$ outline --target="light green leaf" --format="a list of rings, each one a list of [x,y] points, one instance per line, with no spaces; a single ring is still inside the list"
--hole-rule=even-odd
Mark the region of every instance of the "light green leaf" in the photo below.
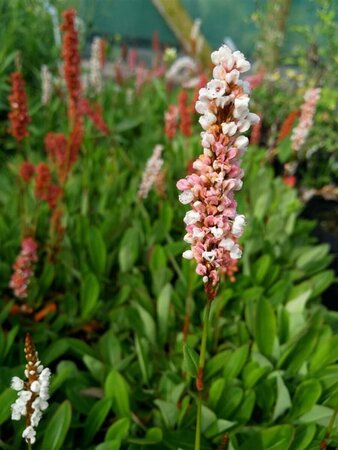
[[[273,308],[269,302],[263,298],[258,301],[256,311],[256,319],[255,336],[258,348],[265,356],[269,357],[272,355],[274,344],[276,337],[277,328],[276,319]]]
[[[72,410],[70,402],[67,400],[60,405],[50,420],[45,430],[43,442],[41,448],[52,450],[57,450],[61,449],[65,440],[68,430],[70,426],[72,414]]]
[[[84,278],[81,287],[80,295],[81,307],[81,315],[83,319],[87,319],[92,313],[96,309],[98,301],[100,289],[98,280],[94,274],[89,272]]]

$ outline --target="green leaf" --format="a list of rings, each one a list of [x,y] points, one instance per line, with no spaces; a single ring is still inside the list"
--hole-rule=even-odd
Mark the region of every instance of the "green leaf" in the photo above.
[[[96,308],[97,306],[100,290],[99,283],[95,275],[89,272],[85,277],[81,285],[80,297],[81,305],[81,317],[86,320]]]
[[[130,419],[125,417],[124,417],[120,419],[119,419],[110,426],[105,436],[105,441],[115,440],[119,440],[121,441],[127,438],[128,436],[130,425]]]
[[[100,444],[95,447],[95,450],[118,450],[121,448],[121,444],[120,440],[116,439],[117,440],[111,440]]]
[[[244,396],[239,407],[235,412],[233,417],[236,421],[244,423],[248,422],[250,419],[255,405],[256,397],[255,391],[252,388],[244,393]]]
[[[237,376],[241,371],[247,359],[249,351],[249,345],[247,344],[240,347],[234,351],[226,361],[224,365],[224,372],[223,372],[225,380],[230,380],[237,377]]]
[[[103,398],[95,403],[91,410],[90,410],[85,422],[84,426],[83,445],[86,446],[90,443],[92,439],[99,430],[104,422],[112,405],[112,400],[108,398]]]
[[[290,412],[290,417],[295,418],[300,416],[311,410],[316,403],[320,396],[322,391],[321,385],[318,380],[313,379],[303,381],[297,388],[293,400],[293,406]]]
[[[289,425],[281,425],[277,426],[262,430],[262,442],[264,450],[284,450],[288,449],[293,439],[293,428]]]
[[[257,261],[254,266],[253,274],[258,285],[263,284],[264,280],[268,275],[272,264],[272,259],[270,255],[269,254],[265,254],[260,257]]]
[[[145,445],[153,445],[157,444],[162,441],[163,437],[163,433],[161,429],[157,427],[156,427],[148,429],[144,438],[129,438],[128,441],[129,443],[138,444],[142,446]]]
[[[277,418],[284,414],[291,406],[291,400],[289,392],[285,384],[280,372],[275,372],[270,375],[270,377],[275,377],[277,385],[277,398],[272,417],[272,420],[275,422]]]
[[[177,430],[173,431],[165,430],[163,438],[163,442],[168,445],[170,449],[195,450],[195,443],[194,445],[195,438],[195,432],[192,430],[186,429]],[[207,441],[202,436],[201,443],[201,450],[214,450],[215,446],[211,447]]]
[[[126,272],[130,271],[133,267],[137,259],[139,252],[139,232],[136,227],[132,227],[127,230],[123,236],[120,246],[118,258],[119,258],[119,264],[122,272]]]
[[[158,399],[153,402],[157,405],[160,410],[165,424],[168,429],[172,428],[175,426],[178,416],[178,411],[176,405],[170,402],[169,402],[162,400]]]
[[[315,436],[316,432],[316,425],[314,424],[310,424],[306,425],[302,425],[297,427],[294,439],[291,445],[290,450],[307,450],[309,447],[309,445],[312,441]]]
[[[297,267],[305,271],[309,271],[316,268],[318,262],[327,256],[329,252],[329,248],[328,244],[323,244],[313,247],[309,247],[303,251],[296,261],[296,267]]]
[[[183,356],[184,368],[192,377],[196,377],[197,376],[198,366],[198,362],[199,358],[197,353],[187,344],[184,344],[183,349]]]
[[[1,393],[0,398],[0,406],[1,404],[0,413],[0,425],[1,425],[8,420],[11,415],[11,405],[15,400],[17,396],[17,392],[10,388],[8,388]]]
[[[106,266],[107,256],[107,251],[105,243],[101,231],[96,227],[94,227],[90,230],[88,242],[88,247],[91,264],[92,269],[99,275],[103,274],[105,270]]]
[[[111,371],[107,377],[104,388],[106,397],[113,400],[113,408],[118,415],[123,416],[129,417],[131,413],[130,412],[129,396],[127,383],[120,373],[115,370],[111,370]]]
[[[315,423],[320,426],[327,427],[334,413],[333,409],[320,405],[315,405],[311,410],[302,416],[298,419],[300,423]],[[337,416],[332,428],[338,427],[338,418]]]
[[[136,334],[135,337],[135,348],[139,363],[142,375],[143,381],[146,385],[149,381],[149,350],[148,352],[149,346],[148,341],[144,338],[139,338]]]
[[[61,449],[65,440],[68,430],[70,426],[72,414],[72,410],[70,402],[67,400],[60,405],[50,420],[45,430],[43,442],[41,447],[50,450],[57,450]]]
[[[167,283],[162,289],[158,297],[157,302],[157,314],[158,320],[159,334],[160,342],[163,343],[167,340],[168,327],[168,323],[169,311],[172,293],[172,288],[171,284]]]
[[[276,337],[277,328],[276,319],[273,308],[269,302],[262,297],[257,303],[256,314],[256,319],[255,336],[257,345],[261,353],[269,358],[272,355],[274,344]]]

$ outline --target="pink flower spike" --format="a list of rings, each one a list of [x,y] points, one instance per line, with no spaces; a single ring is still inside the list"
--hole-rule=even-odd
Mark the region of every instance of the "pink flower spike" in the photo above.
[[[233,52],[225,45],[211,55],[212,62],[216,65],[213,72],[214,78],[199,93],[196,109],[201,115],[199,122],[204,130],[201,134],[201,141],[203,152],[192,165],[193,173],[177,182],[177,188],[183,192],[179,197],[181,203],[190,205],[190,209],[186,214],[184,219],[187,233],[183,239],[192,247],[184,253],[184,257],[193,257],[197,264],[196,271],[202,277],[209,300],[214,298],[221,273],[226,275],[234,282],[234,273],[238,270],[236,265],[243,252],[237,241],[244,231],[245,217],[237,212],[237,206],[234,196],[235,192],[241,189],[243,172],[238,158],[247,148],[248,138],[241,134],[258,121],[260,117],[249,112],[249,96],[246,84],[240,78],[240,74],[249,70],[250,65],[241,52]]]

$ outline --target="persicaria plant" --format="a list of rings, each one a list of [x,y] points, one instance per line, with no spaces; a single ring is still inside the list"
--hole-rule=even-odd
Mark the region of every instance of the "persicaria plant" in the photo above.
[[[195,449],[200,449],[201,417],[203,380],[206,352],[206,336],[211,302],[215,298],[221,270],[226,274],[228,267],[233,272],[233,261],[237,261],[243,254],[237,239],[242,235],[245,224],[245,216],[237,213],[237,205],[234,193],[242,188],[243,171],[240,166],[240,158],[246,149],[249,139],[241,133],[247,132],[251,125],[259,122],[259,116],[249,112],[249,96],[250,88],[247,82],[240,80],[240,74],[250,69],[250,64],[240,51],[233,52],[224,44],[219,50],[212,53],[211,58],[215,66],[213,70],[213,78],[205,88],[200,89],[196,110],[201,115],[199,122],[204,130],[201,134],[203,152],[193,164],[194,173],[178,181],[177,186],[181,192],[179,199],[181,203],[190,205],[191,209],[187,212],[184,219],[187,233],[183,239],[192,247],[183,253],[185,259],[193,259],[197,262],[196,272],[203,277],[207,299],[207,306],[205,315],[200,356],[196,384],[199,395],[198,399]]]

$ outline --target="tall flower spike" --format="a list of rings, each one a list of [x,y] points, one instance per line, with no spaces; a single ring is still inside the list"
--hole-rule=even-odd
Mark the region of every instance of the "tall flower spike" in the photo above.
[[[34,238],[30,237],[26,237],[21,244],[21,249],[20,253],[17,257],[15,262],[13,265],[14,272],[13,273],[9,285],[14,291],[14,295],[18,298],[26,298],[28,294],[28,286],[32,277],[34,273],[34,266],[38,259],[37,252],[37,248],[38,246]]]
[[[36,431],[35,429],[38,425],[42,416],[42,412],[48,407],[49,391],[49,385],[51,373],[49,368],[44,368],[40,361],[30,334],[26,334],[24,351],[27,363],[25,370],[26,382],[18,377],[13,377],[11,383],[11,388],[18,391],[18,397],[15,402],[11,405],[12,413],[12,420],[19,420],[24,416],[26,420],[26,426],[22,435],[26,442],[30,444],[34,444],[36,440]]]
[[[27,98],[25,90],[25,83],[20,72],[15,72],[11,74],[11,93],[8,97],[10,105],[10,111],[8,115],[9,120],[11,125],[9,131],[10,134],[19,142],[29,135],[28,126],[31,120],[28,113]]]
[[[163,150],[163,146],[158,144],[155,147],[152,155],[147,162],[140,186],[139,185],[138,196],[141,199],[146,199],[151,188],[156,181],[158,177],[161,170],[163,164],[163,160],[161,156]]]
[[[73,121],[78,114],[78,103],[81,93],[80,70],[80,63],[81,63],[79,51],[79,44],[78,33],[75,26],[76,10],[71,8],[63,12],[63,22],[61,28],[64,34],[62,48],[62,55],[64,63],[64,76],[68,90],[69,100],[69,115]]]
[[[101,38],[95,37],[91,45],[90,69],[89,78],[91,86],[93,87],[96,93],[100,93],[102,90],[102,75],[101,52]]]
[[[41,100],[43,105],[46,106],[49,102],[51,98],[52,92],[52,76],[48,68],[48,66],[44,65],[42,65],[41,70],[41,83],[42,93]]]
[[[302,147],[306,140],[311,128],[313,123],[313,119],[316,111],[316,107],[320,97],[320,88],[307,90],[304,96],[304,102],[301,108],[300,116],[298,125],[294,128],[291,137],[291,146],[294,151],[298,151]]]
[[[249,112],[249,85],[238,78],[240,74],[250,69],[250,64],[239,51],[232,52],[225,44],[219,50],[212,53],[211,58],[215,66],[213,70],[213,79],[199,91],[199,98],[196,104],[196,111],[201,115],[199,122],[205,131],[201,132],[203,152],[193,164],[194,173],[178,181],[177,187],[182,193],[178,196],[181,203],[190,205],[191,209],[187,212],[184,219],[187,233],[183,239],[191,245],[191,249],[184,252],[183,257],[187,259],[195,259],[197,263],[196,272],[202,276],[209,299],[214,298],[221,271],[227,273],[227,268],[234,273],[233,262],[241,257],[242,252],[237,242],[243,232],[245,224],[245,217],[237,213],[237,206],[234,196],[234,192],[241,189],[243,172],[239,159],[248,146],[248,138],[242,135],[253,124],[258,123],[259,116]]]

